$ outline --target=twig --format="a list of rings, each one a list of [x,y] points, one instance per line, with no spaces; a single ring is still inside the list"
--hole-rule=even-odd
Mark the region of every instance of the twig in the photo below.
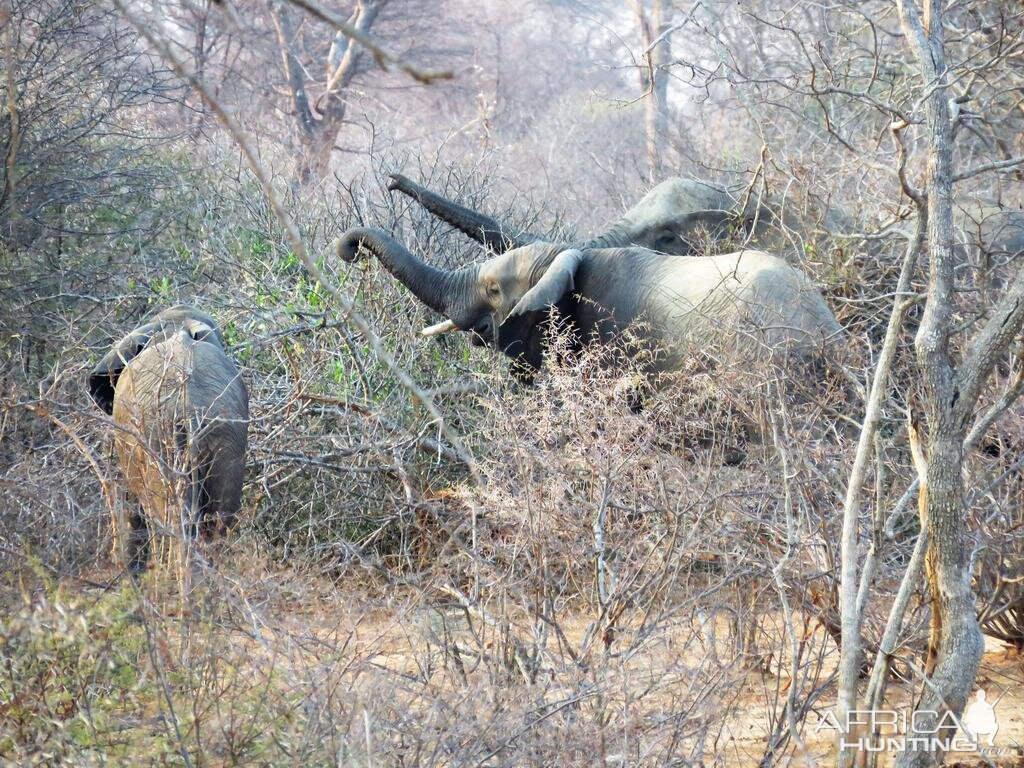
[[[451,70],[424,70],[406,62],[396,55],[391,53],[379,45],[370,37],[336,13],[321,6],[311,0],[286,0],[292,4],[301,8],[322,21],[330,25],[347,37],[357,42],[369,50],[379,64],[386,69],[389,64],[404,72],[419,82],[429,84],[434,81],[451,79],[455,76]]]
[[[856,688],[860,669],[861,639],[860,630],[861,616],[857,606],[864,603],[858,596],[866,592],[867,584],[858,586],[857,561],[859,502],[884,398],[887,392],[887,380],[894,357],[905,310],[911,304],[905,299],[895,299],[893,304],[886,332],[873,379],[844,501],[841,547],[841,654],[838,699],[840,718],[845,721],[846,713],[856,708]],[[914,237],[908,242],[896,290],[898,296],[908,291],[917,260],[917,253],[924,236],[924,218],[919,216]]]

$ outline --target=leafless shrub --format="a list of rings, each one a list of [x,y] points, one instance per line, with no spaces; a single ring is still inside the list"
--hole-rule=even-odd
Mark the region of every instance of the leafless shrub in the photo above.
[[[43,238],[67,238],[73,243],[82,236],[138,230],[138,200],[143,192],[165,182],[161,167],[144,162],[142,148],[153,145],[158,137],[143,129],[139,118],[145,107],[173,98],[176,85],[136,46],[137,38],[112,10],[93,4],[60,0],[16,1],[9,5],[7,22],[15,32],[6,38],[5,67],[11,78],[5,83],[5,108],[0,117],[4,162],[0,170],[0,227],[5,242],[28,246]]]

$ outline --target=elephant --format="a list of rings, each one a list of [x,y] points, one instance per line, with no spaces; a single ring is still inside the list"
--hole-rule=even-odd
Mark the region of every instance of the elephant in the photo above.
[[[130,572],[135,576],[145,570],[150,556],[151,536],[157,534],[182,556],[181,542],[210,537],[233,526],[241,501],[249,416],[248,394],[238,370],[223,349],[223,334],[211,316],[190,305],[175,305],[156,314],[118,341],[92,370],[88,378],[89,393],[98,406],[113,417],[116,428],[113,446],[128,487],[140,505],[128,515],[128,530],[115,519],[115,530]]]
[[[751,199],[744,205],[727,189],[706,181],[676,177],[665,180],[654,187],[633,207],[601,234],[572,244],[580,250],[637,246],[667,254],[690,255],[701,253],[704,239],[719,240],[736,230],[749,231],[758,223],[758,231],[771,220],[770,210]],[[491,217],[457,204],[423,187],[400,174],[390,174],[389,190],[401,192],[415,200],[431,213],[499,254],[547,238],[533,233],[515,233]]]
[[[455,270],[438,269],[422,260],[381,230],[355,227],[334,243],[339,257],[348,263],[357,260],[360,247],[371,253],[424,304],[449,319],[421,332],[428,335],[454,330],[470,331],[473,345],[494,345],[514,360],[513,373],[527,383],[541,367],[552,314],[566,327],[576,348],[588,342],[611,343],[630,327],[636,327],[642,348],[632,352],[652,374],[678,370],[692,343],[746,360],[793,355],[807,359],[836,341],[842,329],[809,278],[780,258],[761,251],[748,250],[706,257],[672,256],[641,248],[579,248],[537,241]]]

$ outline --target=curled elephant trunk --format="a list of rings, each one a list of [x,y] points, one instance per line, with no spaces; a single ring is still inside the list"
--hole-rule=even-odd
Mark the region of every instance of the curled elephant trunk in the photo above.
[[[387,188],[392,191],[398,191],[415,200],[429,212],[497,253],[502,253],[540,239],[532,235],[515,236],[496,220],[481,213],[458,204],[417,184],[401,174],[390,174],[391,182]]]
[[[466,291],[464,287],[475,275],[475,267],[470,266],[457,270],[440,269],[425,262],[381,230],[370,228],[355,228],[349,230],[334,242],[338,257],[347,262],[357,261],[360,246],[370,252],[407,288],[421,301],[436,312],[450,316],[454,302]]]

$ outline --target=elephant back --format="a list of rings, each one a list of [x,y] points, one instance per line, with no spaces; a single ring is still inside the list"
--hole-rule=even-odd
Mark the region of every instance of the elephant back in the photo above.
[[[754,264],[743,274],[742,285],[737,304],[742,313],[743,327],[740,338],[771,355],[792,353],[804,358],[810,357],[838,343],[842,335],[842,328],[819,291],[804,274],[780,258],[763,252],[743,252],[740,262],[745,258]]]
[[[217,340],[195,341],[184,328],[171,337],[143,349],[126,367],[118,380],[114,395],[113,414],[116,423],[115,448],[129,487],[151,518],[170,526],[188,486],[196,481],[195,472],[202,474],[203,517],[209,512],[234,516],[240,501],[248,418],[248,397],[236,367],[223,352]]]
[[[820,293],[805,275],[780,258],[762,251],[748,250],[715,256],[666,259],[661,262],[648,303],[653,328],[663,328],[664,341],[680,343],[683,356],[695,343],[708,352],[751,362],[786,355],[810,357],[837,343],[843,331]],[[710,339],[715,339],[713,351],[708,345]],[[677,358],[670,358],[667,365],[677,362]]]

